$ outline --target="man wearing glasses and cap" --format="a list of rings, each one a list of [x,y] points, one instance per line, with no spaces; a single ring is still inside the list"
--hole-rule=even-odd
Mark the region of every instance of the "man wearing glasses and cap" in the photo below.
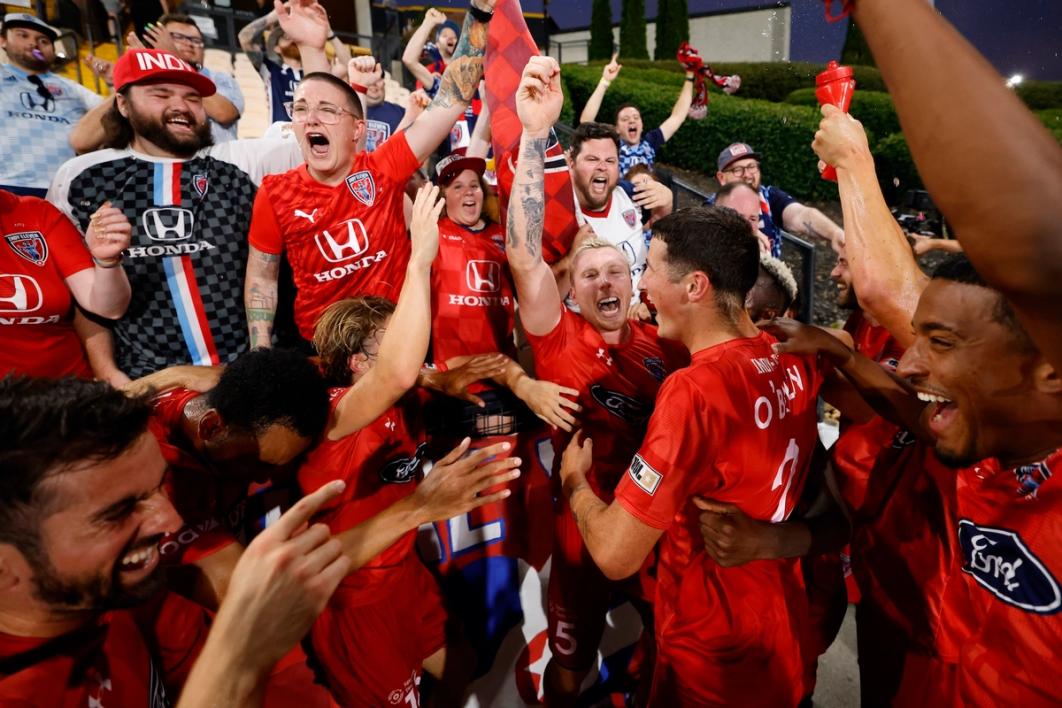
[[[743,181],[759,193],[761,217],[760,229],[771,240],[771,255],[777,258],[781,256],[782,230],[795,234],[828,240],[836,251],[844,242],[844,231],[818,209],[800,203],[784,191],[772,185],[763,185],[760,167],[760,156],[749,144],[735,142],[722,151],[718,157],[716,178],[721,186],[734,182]],[[714,204],[714,196],[707,200],[708,204]]]
[[[0,39],[0,47],[6,51],[8,63],[0,63],[0,152],[6,158],[0,162],[0,187],[16,194],[43,197],[54,173],[62,163],[76,155],[68,142],[73,125],[88,111],[101,103],[102,98],[83,86],[50,72],[56,58],[54,43],[60,32],[31,14],[9,13],[4,16]]]

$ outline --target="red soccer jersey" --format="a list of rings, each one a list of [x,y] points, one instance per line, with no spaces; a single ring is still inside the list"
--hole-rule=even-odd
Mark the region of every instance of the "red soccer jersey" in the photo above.
[[[334,535],[350,529],[413,492],[426,451],[423,433],[416,410],[416,396],[408,395],[368,426],[339,440],[324,439],[309,454],[298,473],[299,484],[305,494],[309,494],[328,482],[338,478],[347,481],[346,491],[319,514],[317,521],[326,522]],[[351,592],[365,593],[365,597],[371,598],[373,589],[412,552],[416,531],[412,530],[398,541],[364,566],[346,577],[342,583],[348,599]],[[332,412],[349,388],[338,388],[331,391]]]
[[[773,338],[763,332],[756,337],[736,339],[694,353],[689,367],[673,373],[663,385],[642,446],[616,489],[616,501],[641,522],[666,532],[661,542],[655,610],[658,656],[651,703],[662,705],[736,704],[748,705],[797,705],[803,696],[801,643],[807,602],[798,559],[757,561],[733,568],[720,568],[705,552],[698,524],[698,510],[690,500],[694,494],[737,505],[749,517],[777,522],[787,519],[802,491],[817,440],[816,401],[822,378],[809,359],[772,352]]]
[[[893,338],[886,328],[871,323],[861,310],[856,310],[849,317],[844,326],[844,330],[853,336],[855,351],[877,362],[890,371],[895,371],[904,352],[904,348]]]
[[[156,627],[162,632],[155,642],[148,642],[152,628],[141,628],[132,611],[117,611],[103,614],[98,621],[79,630],[51,639],[31,638],[0,634],[0,702],[3,706],[73,708],[89,706],[145,706],[159,708],[169,705],[189,671],[205,640],[207,629],[204,611],[187,600],[169,593],[157,606],[157,618],[140,617],[147,622],[163,622]]]
[[[432,360],[440,366],[452,358],[498,351],[515,358],[515,346],[513,340],[515,297],[504,248],[504,233],[498,224],[489,224],[481,231],[474,231],[443,217],[439,223],[439,250],[432,267],[431,283],[432,297]]]
[[[79,339],[72,326],[73,300],[65,279],[79,272],[93,267],[92,259],[78,231],[65,215],[44,200],[34,197],[19,197],[0,189],[0,230],[6,245],[0,246],[0,340],[0,377],[11,372],[39,377],[57,378],[69,375],[92,379],[92,374]]]
[[[249,236],[250,244],[264,253],[277,254],[285,251],[293,271],[296,288],[295,319],[301,335],[310,340],[318,317],[328,305],[343,298],[374,294],[397,301],[411,249],[404,225],[403,204],[406,183],[419,164],[401,131],[371,152],[358,152],[345,183],[332,187],[315,181],[304,164],[284,174],[264,177],[255,200]]]
[[[957,704],[974,705],[1058,706],[1062,701],[1062,686],[1055,678],[1062,637],[1062,554],[1062,488],[1051,476],[1062,468],[1062,448],[1040,462],[1007,470],[992,460],[959,471],[957,489],[957,523],[950,532],[957,535],[959,551],[946,592],[942,630],[959,641]],[[953,615],[969,607],[974,614],[972,623],[953,622]]]
[[[539,378],[578,390],[582,410],[578,416],[583,433],[594,440],[594,466],[587,478],[596,494],[610,501],[616,485],[637,449],[646,429],[661,383],[669,373],[686,364],[689,356],[683,346],[659,338],[655,326],[630,320],[631,335],[625,343],[614,347],[605,343],[600,333],[581,316],[562,306],[561,318],[556,327],[546,335],[528,335],[534,356],[536,374]],[[559,430],[554,434],[554,470],[559,469],[561,455],[571,436]]]
[[[226,526],[224,518],[217,508],[218,488],[216,476],[209,471],[198,458],[174,443],[180,434],[180,424],[185,406],[201,393],[179,388],[158,394],[152,401],[153,412],[149,427],[158,442],[167,466],[165,485],[167,494],[184,523],[179,532],[167,534],[159,545],[163,562],[174,564],[192,564],[235,542],[235,537]]]

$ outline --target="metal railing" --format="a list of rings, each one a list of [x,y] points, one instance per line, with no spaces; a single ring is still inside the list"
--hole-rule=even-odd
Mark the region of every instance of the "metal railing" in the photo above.
[[[783,259],[792,267],[794,261],[799,264],[795,275],[799,285],[798,295],[799,309],[797,319],[806,323],[812,323],[814,309],[816,256],[814,245],[789,233],[782,231],[783,247]],[[703,205],[710,195],[680,178],[664,167],[657,167],[655,171],[658,178],[672,190],[673,198],[673,209]],[[574,129],[567,125],[560,123],[554,125],[560,140],[565,146],[569,146]]]

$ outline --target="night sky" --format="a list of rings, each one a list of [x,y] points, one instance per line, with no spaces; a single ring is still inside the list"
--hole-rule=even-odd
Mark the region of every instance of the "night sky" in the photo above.
[[[1062,0],[936,0],[937,8],[1004,74],[1021,73],[1027,78],[1062,80]],[[837,57],[843,44],[846,24],[831,25],[824,22],[822,0],[792,0],[792,30],[791,59],[821,62]],[[548,13],[561,29],[585,28],[589,25],[591,0],[551,0]],[[770,6],[769,0],[687,0],[691,15],[741,8]],[[542,12],[543,0],[523,0],[522,5],[526,12]],[[467,0],[436,0],[435,5],[461,7],[467,5]],[[647,17],[655,19],[657,0],[646,0]],[[612,0],[614,21],[619,22],[621,0]],[[422,4],[424,0],[400,0],[400,5]],[[712,56],[709,48],[699,48],[706,57]]]

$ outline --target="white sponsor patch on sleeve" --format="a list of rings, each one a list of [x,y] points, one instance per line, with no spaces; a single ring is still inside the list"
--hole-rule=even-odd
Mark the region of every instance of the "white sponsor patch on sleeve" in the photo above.
[[[631,477],[637,485],[650,495],[654,495],[662,479],[662,475],[654,469],[639,455],[635,455],[630,466],[628,471]]]

